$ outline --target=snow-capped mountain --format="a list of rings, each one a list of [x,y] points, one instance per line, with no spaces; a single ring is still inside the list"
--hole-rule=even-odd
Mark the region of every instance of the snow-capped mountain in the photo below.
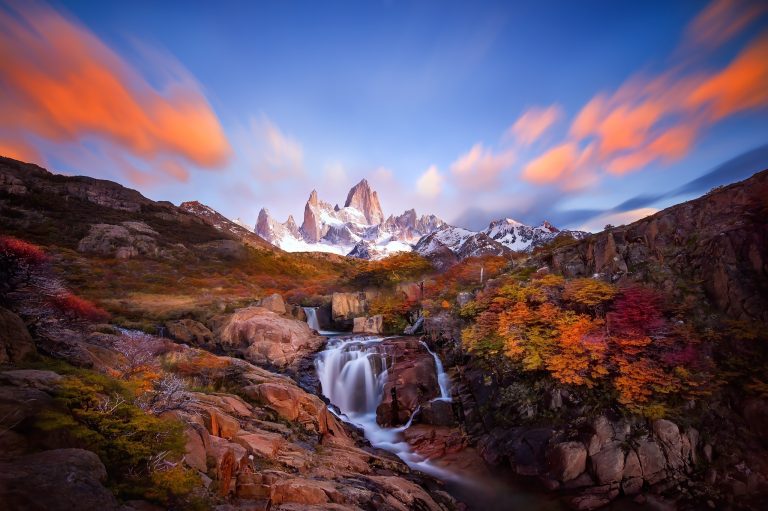
[[[349,191],[343,208],[320,199],[316,191],[312,191],[305,206],[302,225],[298,227],[292,216],[282,223],[274,219],[265,208],[260,211],[255,229],[256,233],[271,243],[289,252],[308,251],[321,251],[368,259],[377,259],[396,252],[411,251],[418,240],[446,224],[434,215],[417,216],[415,210],[411,209],[396,217],[391,215],[385,219],[377,193],[371,189],[367,180],[363,179]]]
[[[506,218],[491,222],[486,230],[476,232],[458,227],[446,225],[419,240],[413,249],[430,259],[439,267],[447,267],[457,260],[486,255],[507,255],[513,252],[528,252],[561,236],[569,236],[575,239],[582,239],[590,233],[582,231],[559,230],[545,220],[540,226],[532,227],[512,219]]]

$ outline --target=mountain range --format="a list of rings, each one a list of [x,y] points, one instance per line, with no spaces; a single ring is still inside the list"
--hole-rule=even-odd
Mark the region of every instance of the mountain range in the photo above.
[[[290,252],[302,252],[307,251],[328,252],[365,259],[378,259],[397,252],[414,250],[426,257],[438,262],[437,266],[446,266],[467,257],[485,255],[505,255],[515,252],[524,252],[548,242],[559,236],[567,235],[580,240],[589,233],[581,231],[562,231],[545,221],[540,226],[532,227],[512,219],[506,218],[491,222],[486,230],[477,232],[450,225],[433,214],[418,216],[415,209],[410,209],[398,216],[391,215],[385,218],[377,192],[372,190],[367,180],[363,179],[350,189],[343,208],[320,199],[316,191],[312,191],[305,206],[302,225],[298,225],[292,215],[283,223],[274,219],[265,207],[260,210],[254,232],[277,247]]]

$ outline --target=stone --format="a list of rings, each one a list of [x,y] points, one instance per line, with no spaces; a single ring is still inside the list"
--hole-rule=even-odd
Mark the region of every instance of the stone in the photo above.
[[[623,475],[625,459],[625,455],[619,443],[615,443],[604,447],[603,449],[590,457],[593,472],[597,481],[601,484],[607,484],[621,481]]]
[[[265,308],[277,314],[285,315],[287,312],[286,306],[282,296],[277,293],[271,295],[264,298],[260,301],[260,306]]]
[[[613,439],[614,435],[613,427],[606,417],[600,416],[593,421],[591,425],[594,433],[590,438],[587,448],[589,455],[593,455],[599,451]]]
[[[201,472],[207,471],[207,461],[206,456],[207,446],[209,443],[208,432],[204,429],[200,427],[195,427],[190,425],[185,429],[184,434],[186,438],[184,460],[189,466],[196,469]]]
[[[207,460],[207,464],[209,468],[208,475],[218,482],[218,495],[225,496],[234,490],[232,483],[233,479],[247,460],[247,453],[246,449],[239,445],[222,438],[211,436],[206,454]]]
[[[275,484],[271,486],[270,501],[273,505],[285,503],[292,503],[308,505],[317,505],[327,503],[331,501],[329,494],[334,495],[338,495],[338,493],[333,485],[328,482],[299,478],[289,478],[289,479],[278,480]]]
[[[142,255],[159,255],[157,240],[153,236],[133,232],[123,225],[101,224],[92,224],[87,235],[79,241],[77,251],[121,259],[133,258]]]
[[[557,444],[553,446],[547,454],[547,461],[550,473],[555,479],[564,482],[574,479],[584,472],[586,468],[587,451],[584,445],[580,442],[571,441]]]
[[[62,376],[52,371],[44,370],[22,369],[6,371],[0,372],[0,383],[21,387],[26,387],[46,391],[51,391],[63,380]]]
[[[367,311],[367,300],[364,293],[332,293],[331,308],[332,318],[334,321],[345,320],[350,320],[356,317],[365,316]]]
[[[204,419],[206,428],[211,435],[222,438],[231,439],[240,431],[240,425],[237,419],[215,408],[211,407],[209,408],[204,408]]]
[[[420,422],[437,426],[451,426],[455,425],[453,406],[452,402],[441,399],[437,399],[429,402],[421,407]]]
[[[249,453],[257,455],[264,458],[273,459],[277,456],[279,450],[286,442],[284,438],[278,434],[260,430],[258,431],[242,431],[232,439],[233,441],[247,449]]]
[[[201,323],[191,319],[184,319],[180,320],[170,321],[165,324],[170,337],[180,342],[188,344],[192,346],[207,347],[213,347],[214,335],[206,326]]]
[[[653,420],[652,427],[653,431],[664,451],[666,455],[667,463],[670,467],[677,469],[682,468],[684,464],[684,460],[682,452],[683,448],[682,440],[678,426],[672,422],[664,419]]]
[[[353,320],[353,333],[362,333],[379,334],[383,333],[383,315],[375,315],[370,317],[355,317]]]
[[[0,364],[16,364],[30,357],[36,353],[35,345],[25,325],[19,316],[4,308],[0,307]]]
[[[645,439],[638,442],[637,453],[638,458],[642,471],[643,478],[651,484],[654,484],[665,478],[665,474],[664,470],[666,466],[666,461],[663,453],[657,442]]]
[[[261,307],[250,307],[237,311],[221,324],[216,333],[223,347],[240,353],[248,360],[254,363],[285,369],[318,350],[325,343],[325,338],[316,335],[306,323],[294,320]]]
[[[120,507],[112,492],[101,484],[107,480],[106,469],[95,453],[81,449],[57,449],[45,451],[22,457],[11,462],[0,463],[0,500],[4,509],[12,509],[36,511],[48,511],[86,509],[105,511],[117,511]]]
[[[626,479],[622,482],[621,487],[625,495],[634,495],[639,493],[642,489],[643,485],[643,481],[642,477],[633,477]]]

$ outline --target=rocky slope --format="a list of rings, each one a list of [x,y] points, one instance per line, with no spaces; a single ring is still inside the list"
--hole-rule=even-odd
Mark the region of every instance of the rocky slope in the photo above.
[[[567,276],[599,276],[614,282],[641,280],[653,282],[682,303],[711,304],[719,311],[733,318],[768,322],[768,186],[768,171],[763,171],[744,181],[715,189],[703,197],[673,206],[629,225],[611,228],[572,245],[557,249],[541,257],[540,261]]]

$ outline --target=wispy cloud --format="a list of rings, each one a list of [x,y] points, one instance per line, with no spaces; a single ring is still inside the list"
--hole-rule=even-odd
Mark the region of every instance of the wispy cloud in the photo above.
[[[243,143],[249,161],[254,167],[254,173],[263,182],[289,181],[304,175],[304,158],[303,147],[299,141],[283,132],[270,118],[262,114],[261,117],[251,119],[248,140]]]
[[[499,175],[502,171],[511,167],[516,158],[515,153],[510,149],[495,151],[491,148],[486,147],[481,143],[477,143],[466,153],[460,156],[451,166],[451,172],[463,188],[470,190],[479,190],[490,189],[498,184]]]
[[[559,105],[552,105],[546,108],[532,107],[525,111],[505,133],[504,138],[508,140],[515,140],[525,145],[529,145],[537,140],[564,116],[562,109]]]
[[[220,168],[227,162],[231,152],[230,145],[216,115],[197,84],[185,73],[164,83],[162,89],[155,88],[132,66],[85,27],[46,5],[14,3],[8,9],[0,9],[0,83],[4,92],[0,97],[0,122],[13,132],[7,142],[21,148],[35,145],[40,141],[57,144],[80,143],[87,140],[103,144],[109,153],[123,153],[125,158],[140,158],[149,169],[160,161],[173,179],[186,179],[187,173],[178,166],[185,164],[211,169]],[[35,155],[25,150],[21,155]],[[129,171],[128,177],[140,175]]]
[[[442,191],[444,178],[435,165],[432,165],[421,175],[417,181],[416,186],[418,193],[427,198],[433,199],[439,196]]]

